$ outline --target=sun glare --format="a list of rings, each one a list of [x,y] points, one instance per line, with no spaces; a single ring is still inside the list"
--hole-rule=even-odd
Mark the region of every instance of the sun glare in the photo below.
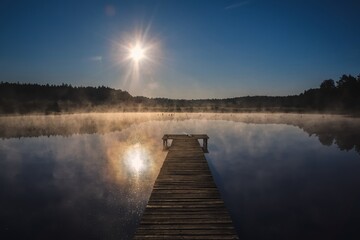
[[[145,49],[143,48],[138,44],[137,45],[131,48],[130,51],[130,57],[133,61],[138,62],[145,57]]]
[[[143,31],[135,31],[130,34],[124,34],[122,38],[117,41],[113,41],[114,45],[114,51],[112,51],[116,65],[120,66],[122,71],[121,82],[122,88],[132,92],[135,92],[144,94],[148,94],[155,88],[152,86],[157,86],[155,79],[155,75],[158,70],[163,58],[162,54],[160,41],[157,38],[149,37],[148,28]]]

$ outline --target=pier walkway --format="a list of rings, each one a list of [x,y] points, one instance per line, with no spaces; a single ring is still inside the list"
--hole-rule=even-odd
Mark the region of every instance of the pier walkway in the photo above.
[[[156,181],[148,203],[136,233],[133,239],[238,239],[231,219],[215,184],[203,152],[207,152],[207,141],[209,137],[204,134],[200,135],[164,135],[163,140],[164,150],[168,150],[168,153]],[[203,140],[203,146],[200,146],[199,139]],[[170,140],[172,140],[171,146],[168,146]]]

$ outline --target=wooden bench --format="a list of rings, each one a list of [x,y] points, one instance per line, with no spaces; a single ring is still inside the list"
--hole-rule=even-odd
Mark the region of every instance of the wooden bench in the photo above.
[[[179,140],[194,139],[198,139],[196,140],[202,139],[203,141],[203,143],[202,148],[204,153],[208,153],[208,140],[209,138],[207,134],[165,134],[162,139],[163,141],[163,150],[166,151],[172,146],[169,146],[168,144],[168,140]]]

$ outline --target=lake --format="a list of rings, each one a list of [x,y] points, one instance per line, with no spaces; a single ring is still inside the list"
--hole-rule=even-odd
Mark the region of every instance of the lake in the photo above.
[[[360,120],[356,118],[335,115],[262,113],[224,114],[198,113],[94,113],[86,114],[35,116],[16,116],[0,117],[0,239],[131,239],[147,203],[152,187],[166,155],[162,150],[162,136],[166,133],[205,133],[209,135],[209,152],[206,156],[215,181],[232,218],[240,239],[360,239],[358,228],[360,221]]]

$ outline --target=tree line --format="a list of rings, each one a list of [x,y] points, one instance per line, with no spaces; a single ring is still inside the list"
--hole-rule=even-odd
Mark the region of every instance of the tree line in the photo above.
[[[265,111],[298,112],[314,111],[341,112],[360,112],[360,74],[357,78],[351,75],[342,75],[337,82],[332,79],[324,80],[318,88],[306,90],[302,93],[297,95],[272,97],[268,96],[251,96],[221,99],[182,100],[177,99],[159,98],[135,97],[131,95],[126,91],[118,90],[103,86],[97,87],[74,87],[68,84],[56,85],[47,85],[0,82],[0,114],[54,113],[66,112],[117,111],[153,111],[196,112],[220,112]]]
[[[342,75],[339,80],[335,82],[333,79],[324,80],[320,85],[320,88],[314,89],[310,89],[306,91],[302,94],[299,95],[307,101],[304,104],[313,108],[321,110],[324,109],[336,109],[355,110],[359,110],[360,106],[360,75],[356,78],[351,75]]]
[[[4,114],[21,113],[19,114],[30,113],[45,113],[66,112],[81,111],[82,108],[84,112],[88,111],[97,106],[114,106],[121,105],[129,101],[132,97],[127,91],[117,90],[105,86],[97,87],[74,87],[67,84],[57,85],[53,85],[26,84],[16,83],[0,82],[0,113]]]

